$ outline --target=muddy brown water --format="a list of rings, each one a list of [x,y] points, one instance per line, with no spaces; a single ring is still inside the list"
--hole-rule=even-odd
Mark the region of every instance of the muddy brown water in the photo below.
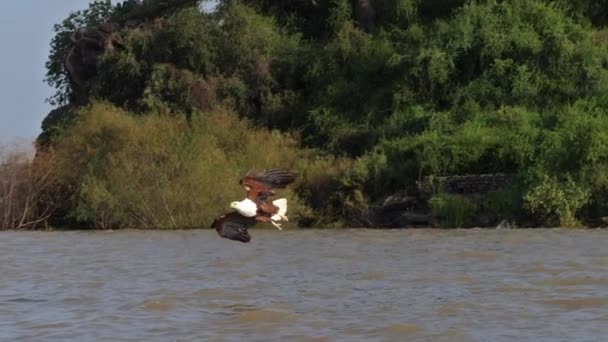
[[[248,244],[221,239],[212,231],[0,232],[0,341],[608,341],[608,230],[534,229],[527,230],[252,230],[253,240]]]

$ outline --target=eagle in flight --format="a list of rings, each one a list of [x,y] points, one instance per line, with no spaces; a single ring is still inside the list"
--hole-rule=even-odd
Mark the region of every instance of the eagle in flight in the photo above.
[[[234,201],[229,205],[236,210],[220,216],[213,221],[212,226],[221,237],[242,242],[248,242],[252,239],[248,232],[248,228],[252,227],[258,222],[269,222],[274,225],[277,229],[282,230],[281,221],[287,221],[288,217],[286,216],[287,206],[287,201],[284,197],[268,203],[268,198],[275,195],[274,189],[283,189],[296,180],[296,174],[289,171],[276,169],[255,174],[250,171],[245,174],[239,182],[247,192],[246,198],[241,201]]]

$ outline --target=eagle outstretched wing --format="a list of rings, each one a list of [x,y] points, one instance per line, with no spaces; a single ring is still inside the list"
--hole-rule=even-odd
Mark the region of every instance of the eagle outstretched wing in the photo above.
[[[215,228],[220,237],[232,240],[240,241],[246,243],[250,241],[251,237],[248,232],[248,229],[256,224],[256,217],[247,217],[242,215],[235,211],[218,217],[212,222],[212,228]]]
[[[277,169],[255,174],[250,171],[245,174],[239,182],[247,191],[247,198],[254,201],[255,201],[260,197],[272,196],[276,194],[271,190],[278,188],[283,188],[295,181],[297,175],[294,173],[289,171]]]

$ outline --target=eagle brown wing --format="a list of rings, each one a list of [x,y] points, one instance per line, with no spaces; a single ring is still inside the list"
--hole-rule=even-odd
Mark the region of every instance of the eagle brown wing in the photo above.
[[[258,201],[256,202],[258,209],[258,215],[269,216],[271,216],[277,213],[279,208],[272,203],[264,201]]]
[[[246,243],[250,241],[251,237],[248,232],[248,229],[256,224],[256,217],[246,217],[235,211],[219,216],[213,221],[212,226],[217,232],[220,237],[232,240],[239,241]]]
[[[256,174],[249,172],[238,182],[246,189],[248,199],[258,202],[258,197],[266,197],[276,195],[272,189],[283,188],[295,181],[297,175],[294,173],[289,171],[276,169]]]

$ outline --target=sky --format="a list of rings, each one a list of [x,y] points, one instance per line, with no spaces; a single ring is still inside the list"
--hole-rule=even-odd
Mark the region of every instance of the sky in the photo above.
[[[83,9],[88,6],[89,0],[1,0],[0,5],[0,40],[3,45],[0,66],[0,143],[4,143],[24,139],[33,139],[40,133],[42,120],[52,108],[45,100],[55,92],[43,81],[46,71],[44,65],[50,49],[50,41],[53,36],[53,25],[60,22],[72,11]]]
[[[41,131],[41,122],[52,108],[45,100],[53,94],[54,90],[43,81],[46,71],[44,65],[50,50],[50,42],[53,36],[53,25],[62,21],[70,12],[87,8],[90,0],[0,0],[0,41],[3,45],[0,60],[0,144],[25,139],[34,139]]]

